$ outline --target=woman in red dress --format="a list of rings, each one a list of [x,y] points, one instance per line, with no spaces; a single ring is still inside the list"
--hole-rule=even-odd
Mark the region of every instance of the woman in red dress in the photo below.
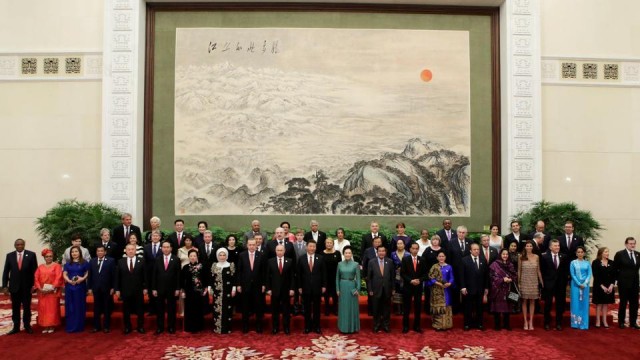
[[[45,329],[41,333],[53,333],[56,326],[60,325],[61,321],[60,306],[60,301],[61,289],[63,285],[62,274],[62,267],[57,263],[53,262],[54,255],[52,250],[48,249],[44,249],[41,253],[45,260],[45,264],[41,264],[36,271],[34,285],[37,291],[38,297],[38,304],[37,309],[38,313],[37,324]]]

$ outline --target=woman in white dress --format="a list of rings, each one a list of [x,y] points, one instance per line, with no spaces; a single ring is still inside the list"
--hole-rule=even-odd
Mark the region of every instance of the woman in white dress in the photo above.
[[[340,252],[341,256],[341,260],[344,261],[344,256],[343,251],[344,247],[349,246],[350,246],[350,242],[344,238],[345,234],[344,229],[339,227],[336,231],[336,238],[334,242],[334,248],[335,250]]]
[[[491,224],[490,229],[491,233],[489,239],[489,246],[494,248],[499,252],[500,250],[503,246],[503,239],[499,234],[499,226],[496,224]]]

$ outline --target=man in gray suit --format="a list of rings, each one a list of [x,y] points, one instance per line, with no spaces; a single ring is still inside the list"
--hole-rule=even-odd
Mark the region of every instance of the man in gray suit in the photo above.
[[[244,244],[246,244],[248,240],[253,238],[257,234],[261,234],[262,238],[265,243],[268,241],[267,234],[266,232],[262,232],[261,229],[261,225],[259,220],[253,220],[251,224],[251,226],[252,230],[249,231],[244,234]]]
[[[382,327],[386,333],[390,333],[390,318],[391,298],[393,293],[394,267],[392,261],[386,257],[386,248],[380,245],[377,249],[377,256],[375,260],[373,259],[368,262],[367,275],[367,287],[369,294],[373,300],[373,308],[374,326],[373,331],[377,333]]]

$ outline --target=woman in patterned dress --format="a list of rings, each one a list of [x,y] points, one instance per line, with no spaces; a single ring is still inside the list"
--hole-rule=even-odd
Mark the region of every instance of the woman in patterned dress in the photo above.
[[[228,256],[228,252],[225,248],[221,248],[216,251],[217,262],[213,264],[211,268],[212,278],[211,284],[213,297],[213,310],[214,332],[220,334],[226,334],[231,332],[231,322],[233,314],[233,298],[236,294],[235,279],[235,265],[227,261]]]
[[[395,291],[392,297],[392,303],[396,310],[396,315],[402,315],[403,311],[403,301],[402,297],[403,291],[403,281],[400,274],[400,271],[402,259],[404,257],[410,256],[409,252],[405,250],[405,244],[403,239],[398,239],[394,248],[397,250],[391,252],[391,258],[394,264],[395,271],[394,282],[394,289]]]
[[[209,282],[209,273],[208,269],[204,269],[203,265],[198,261],[198,251],[193,248],[188,252],[188,263],[182,267],[181,276],[181,298],[184,299],[184,329],[186,332],[195,333],[204,329],[204,308],[206,303],[208,303],[208,291],[206,286]]]
[[[524,330],[533,330],[533,320],[535,300],[539,298],[539,290],[538,285],[543,282],[541,274],[539,259],[538,255],[533,253],[533,240],[527,240],[518,263],[518,279],[519,289],[521,293],[522,305],[522,309],[524,320]]]
[[[452,266],[446,263],[446,253],[441,249],[436,256],[438,262],[431,267],[429,273],[429,279],[427,283],[431,288],[430,305],[430,311],[432,315],[432,327],[437,331],[444,331],[452,328],[452,309],[451,311],[452,299],[451,288],[454,284],[454,278]]]

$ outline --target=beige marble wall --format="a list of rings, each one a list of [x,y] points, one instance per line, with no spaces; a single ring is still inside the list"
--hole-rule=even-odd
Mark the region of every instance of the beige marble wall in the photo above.
[[[582,208],[590,211],[606,228],[602,235],[601,243],[617,251],[623,247],[624,239],[628,236],[640,237],[640,188],[637,184],[640,173],[640,88],[635,87],[585,86],[542,86],[543,161],[543,198],[550,201],[574,201]],[[640,12],[640,2],[629,0],[608,1],[588,0],[543,0],[541,4],[542,56],[556,56],[582,58],[589,57],[607,59],[640,59],[640,24],[635,16]]]
[[[60,200],[68,198],[91,201],[100,201],[101,117],[101,81],[9,81],[0,83],[0,174],[0,267],[4,267],[5,253],[13,249],[13,243],[16,238],[27,239],[27,248],[39,252],[42,246],[35,232],[34,221]],[[0,34],[11,34],[0,38],[0,53],[87,51],[102,51],[103,0],[68,0],[63,3],[37,0],[0,0]]]

